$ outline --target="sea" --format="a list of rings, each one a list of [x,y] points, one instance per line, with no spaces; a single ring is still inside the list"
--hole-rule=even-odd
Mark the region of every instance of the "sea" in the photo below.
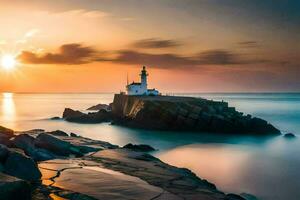
[[[50,120],[51,117],[62,116],[63,110],[67,107],[83,111],[89,107],[101,103],[109,104],[113,99],[113,93],[80,94],[40,94],[18,93],[0,93],[0,125],[20,131],[33,129],[58,130],[75,133],[88,138],[107,141],[121,146],[128,143],[143,144],[148,144],[159,150],[152,154],[163,161],[174,166],[188,168],[200,177],[214,183],[218,189],[227,193],[245,193],[252,194],[262,200],[300,200],[300,93],[217,93],[171,94],[179,96],[188,96],[205,98],[219,101],[224,100],[241,112],[265,119],[270,122],[284,133],[294,133],[297,137],[293,139],[287,139],[282,136],[264,137],[236,135],[228,135],[205,133],[175,132],[153,131],[129,128],[113,125],[109,123],[93,124],[81,124],[66,122],[62,120]]]

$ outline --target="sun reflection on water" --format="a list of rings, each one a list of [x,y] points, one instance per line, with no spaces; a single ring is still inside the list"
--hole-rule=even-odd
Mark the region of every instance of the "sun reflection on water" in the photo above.
[[[0,117],[1,121],[5,122],[6,123],[10,123],[8,124],[12,125],[11,122],[12,124],[15,120],[16,115],[15,104],[13,96],[13,93],[2,93],[1,105],[2,109],[1,110]]]

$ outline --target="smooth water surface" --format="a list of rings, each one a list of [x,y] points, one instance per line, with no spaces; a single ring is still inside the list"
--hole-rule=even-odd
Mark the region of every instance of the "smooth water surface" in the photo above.
[[[129,143],[147,143],[160,150],[154,154],[164,161],[176,166],[189,168],[199,176],[216,184],[219,189],[228,192],[240,193],[244,192],[253,194],[263,200],[296,200],[300,199],[300,123],[300,94],[179,94],[185,96],[191,96],[228,101],[231,106],[235,106],[239,111],[268,120],[283,132],[292,132],[299,136],[294,140],[287,140],[281,136],[268,138],[244,136],[234,136],[211,134],[180,133],[172,132],[149,131],[113,126],[107,123],[99,124],[79,124],[53,120],[49,120],[50,117],[61,116],[65,107],[82,110],[99,103],[111,103],[114,94],[17,94],[5,93],[0,96],[0,125],[17,130],[27,130],[37,128],[48,130],[63,130],[67,132],[74,132],[86,137],[108,141],[115,144],[122,145]]]

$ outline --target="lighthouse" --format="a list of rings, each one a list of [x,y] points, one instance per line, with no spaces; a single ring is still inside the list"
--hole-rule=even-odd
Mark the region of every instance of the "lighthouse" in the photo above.
[[[143,67],[140,75],[141,79],[141,88],[145,91],[147,91],[147,78],[148,74],[146,70],[146,68],[144,65]]]
[[[147,74],[146,68],[147,67],[143,66],[140,75],[141,81],[140,83],[136,82],[133,82],[130,84],[127,83],[126,88],[127,95],[144,95],[155,96],[160,95],[159,91],[155,89],[148,89],[148,85],[147,80],[148,72]]]

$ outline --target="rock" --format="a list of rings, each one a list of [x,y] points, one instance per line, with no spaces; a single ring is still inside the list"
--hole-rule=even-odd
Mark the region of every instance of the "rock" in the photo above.
[[[5,146],[1,144],[0,145],[0,162],[4,162],[8,156],[9,152],[8,148]]]
[[[225,198],[225,200],[248,200],[238,195],[234,194],[227,194]]]
[[[164,96],[157,96],[153,97],[149,96],[131,96],[119,94],[115,94],[112,106],[112,113],[115,124],[138,128],[149,129],[173,131],[184,131],[205,132],[218,133],[241,134],[255,134],[259,135],[274,134],[272,135],[280,134],[279,130],[265,120],[247,115],[244,114],[235,110],[235,108],[229,107],[227,102],[220,102],[198,98],[188,97]]]
[[[123,149],[106,150],[100,151],[88,157],[83,157],[87,160],[97,162],[103,167],[140,178],[150,184],[157,187],[162,188],[166,191],[176,195],[178,198],[160,198],[163,199],[181,199],[218,200],[225,200],[225,194],[217,190],[215,185],[197,177],[194,173],[187,169],[179,168],[169,165],[146,153],[128,150],[129,149]],[[140,200],[145,198],[136,198]],[[159,198],[151,198],[154,199],[161,199]],[[95,164],[91,165],[95,167]]]
[[[75,118],[80,117],[85,114],[79,111],[76,111],[69,108],[65,108],[64,112],[63,113],[63,118],[65,119],[69,118],[73,118],[73,117]]]
[[[27,134],[23,134],[16,136],[12,142],[18,148],[22,149],[25,153],[25,154],[29,156],[36,161],[43,161],[52,159],[56,158],[56,156],[50,152],[44,149],[36,148],[35,145],[35,138],[32,137]]]
[[[13,176],[29,181],[36,181],[40,180],[41,176],[41,174],[35,162],[29,157],[23,154],[16,151],[10,151],[10,152],[4,164],[4,172],[12,176]]]
[[[240,196],[244,198],[246,200],[258,200],[258,198],[253,195],[246,193],[241,193]]]
[[[14,177],[1,173],[0,174],[0,199],[3,200],[21,200],[19,199],[26,200],[30,200],[31,198],[31,191],[30,186],[26,181],[18,179],[19,178]]]
[[[292,133],[286,133],[284,136],[285,138],[290,139],[297,137]]]
[[[0,144],[5,144],[3,145],[9,146],[11,145],[10,138],[12,138],[14,135],[14,131],[10,129],[0,126]]]
[[[4,170],[5,170],[3,165],[0,163],[0,172],[4,172]]]
[[[55,130],[57,131],[47,132],[47,133],[52,135],[59,136],[70,136],[68,134],[63,131],[59,130]]]
[[[77,156],[81,156],[83,155],[78,148],[66,141],[61,140],[58,138],[49,134],[44,133],[40,133],[42,134],[39,134],[35,141],[35,145],[38,147],[42,148],[54,153],[54,154],[62,156],[68,156],[71,154],[73,154]]]
[[[143,144],[135,145],[134,143],[134,145],[130,143],[128,145],[127,143],[124,147],[123,145],[123,148],[130,149],[136,151],[146,152],[155,151],[155,149],[149,145]]]
[[[72,137],[80,137],[76,134],[71,132],[70,135]]]
[[[50,118],[50,120],[60,120],[61,118],[57,116]]]
[[[106,104],[97,104],[97,105],[89,107],[87,110],[98,110],[98,111],[103,109],[104,110],[109,111],[110,110],[110,106]]]
[[[75,111],[69,108],[66,108],[63,114],[63,118],[67,121],[71,122],[84,123],[95,123],[108,122],[112,120],[112,117],[111,112],[104,110],[103,109],[97,112],[91,112],[87,114],[83,113],[79,111]]]
[[[12,141],[12,142],[16,147],[21,149],[25,151],[25,152],[29,152],[33,150],[31,149],[34,149],[34,141],[35,139],[31,136],[27,134],[19,134],[21,135],[17,135]]]
[[[6,128],[2,126],[0,126],[0,134],[3,134],[8,135],[12,137],[14,135],[14,131],[10,129]]]

